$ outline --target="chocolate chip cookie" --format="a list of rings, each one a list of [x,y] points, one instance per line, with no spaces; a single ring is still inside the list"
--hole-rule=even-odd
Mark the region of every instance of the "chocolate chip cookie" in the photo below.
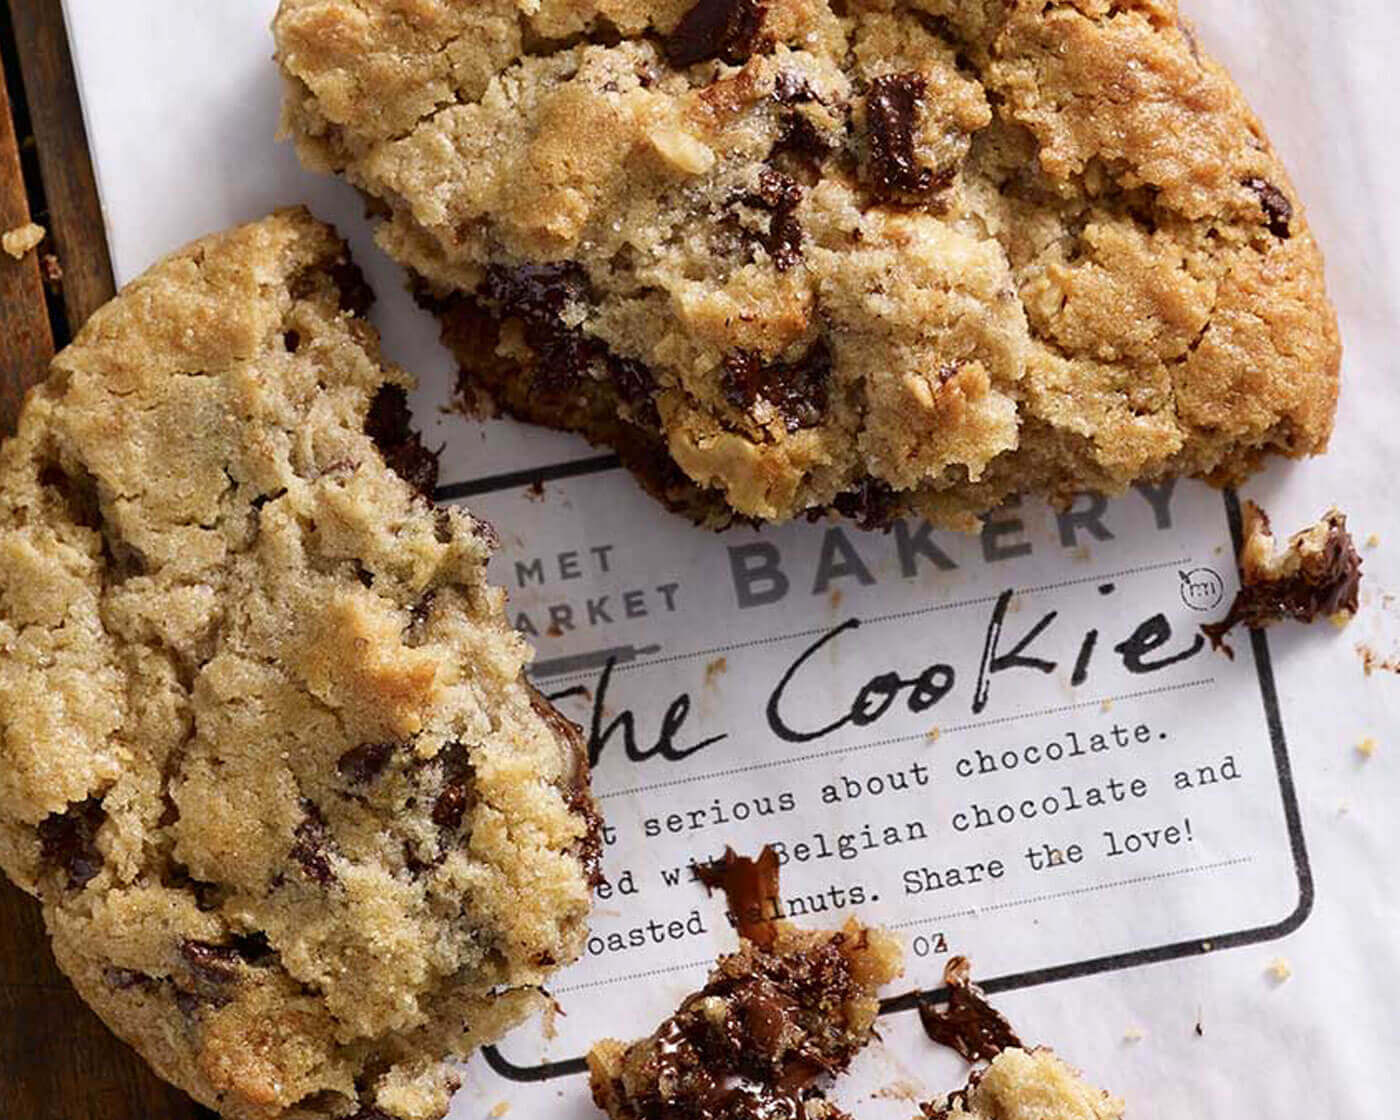
[[[370,297],[335,233],[296,209],[196,243],[157,264],[93,317],[30,396],[0,465],[0,866],[41,902],[58,961],[88,1002],[165,1077],[230,1118],[355,1116],[423,1120],[443,1115],[456,1080],[445,1061],[497,1036],[531,1009],[543,978],[579,953],[598,848],[578,734],[521,677],[529,650],[503,619],[503,594],[484,578],[494,533],[463,510],[432,506],[436,459],[407,426],[406,374],[379,361],[377,335],[362,316]]]
[[[785,922],[767,922],[763,941],[742,940],[738,951],[720,959],[703,989],[693,994],[649,1037],[628,1045],[609,1039],[595,1045],[588,1056],[594,1100],[614,1120],[672,1120],[684,1117],[730,1119],[779,1116],[788,1120],[849,1120],[847,1114],[823,1098],[824,1079],[842,1071],[869,1041],[878,1009],[877,990],[900,973],[901,954],[897,942],[887,932],[862,926],[851,919],[841,931],[806,931]]]
[[[1175,0],[847,0],[414,0],[282,0],[274,31],[287,89],[283,123],[307,165],[341,173],[376,201],[379,243],[411,270],[420,298],[439,313],[469,401],[611,444],[654,495],[705,525],[836,511],[873,526],[910,511],[963,528],[1017,490],[1062,500],[1081,489],[1117,492],[1133,481],[1184,474],[1237,483],[1272,453],[1301,457],[1325,449],[1338,391],[1339,342],[1317,248],[1282,165],[1238,90],[1179,18]]]

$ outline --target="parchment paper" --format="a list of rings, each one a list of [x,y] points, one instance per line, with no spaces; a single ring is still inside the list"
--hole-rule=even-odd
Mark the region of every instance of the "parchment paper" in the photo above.
[[[593,734],[614,894],[598,901],[589,952],[553,986],[562,1012],[552,1039],[533,1022],[471,1062],[453,1117],[594,1115],[576,1060],[595,1036],[645,1033],[734,941],[720,903],[687,877],[686,860],[775,841],[784,851],[784,904],[804,922],[833,923],[850,908],[905,935],[909,973],[889,994],[936,985],[948,952],[968,953],[1025,1039],[1049,1044],[1129,1101],[1131,1117],[1392,1117],[1400,1031],[1398,803],[1400,799],[1400,678],[1364,674],[1358,644],[1386,657],[1399,646],[1396,478],[1400,449],[1400,228],[1395,119],[1400,9],[1386,0],[1198,0],[1185,6],[1205,46],[1232,70],[1284,154],[1324,250],[1348,353],[1334,450],[1322,461],[1273,467],[1246,487],[1283,529],[1341,504],[1366,548],[1363,611],[1348,629],[1277,627],[1264,642],[1237,638],[1235,662],[1193,647],[1196,623],[1215,616],[1235,586],[1228,499],[1198,484],[1131,494],[1101,510],[1083,501],[1068,522],[1035,503],[1005,512],[983,538],[928,534],[915,522],[884,536],[829,524],[707,535],[661,512],[616,469],[547,482],[541,496],[501,475],[597,457],[581,440],[445,412],[453,371],[431,321],[407,299],[399,270],[373,246],[358,197],[345,185],[301,172],[288,146],[273,143],[280,87],[270,57],[271,3],[243,0],[68,0],[67,13],[118,280],[194,236],[303,200],[348,235],[380,298],[375,314],[389,355],[421,376],[414,408],[432,443],[446,443],[442,478],[503,529],[494,573],[540,652],[535,679]],[[834,1095],[860,1118],[911,1117],[901,1085],[930,1097],[962,1083],[962,1063],[928,1043],[910,1012],[887,1014],[875,1043]],[[1094,630],[1083,681],[1073,670]],[[1268,969],[1279,958],[1293,974],[1279,983]]]

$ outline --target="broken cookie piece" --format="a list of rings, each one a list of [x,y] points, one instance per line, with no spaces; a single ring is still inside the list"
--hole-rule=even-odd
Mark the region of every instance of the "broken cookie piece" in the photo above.
[[[1223,637],[1238,623],[1257,630],[1286,618],[1307,623],[1323,616],[1344,624],[1357,610],[1362,561],[1346,528],[1346,517],[1335,508],[1327,512],[1317,523],[1293,535],[1282,553],[1276,553],[1276,543],[1267,514],[1253,502],[1244,504],[1244,543],[1240,557],[1241,587],[1224,620],[1201,627],[1216,648],[1225,648]]]
[[[609,1039],[595,1045],[588,1057],[594,1100],[615,1120],[747,1120],[756,1116],[776,1120],[843,1120],[846,1114],[823,1098],[824,1080],[845,1069],[870,1038],[878,1009],[877,990],[901,972],[901,952],[892,935],[850,920],[840,931],[807,931],[783,922],[771,924],[772,942],[764,947],[745,939],[737,952],[720,959],[703,989],[690,996],[651,1036],[629,1045]]]
[[[530,651],[503,615],[504,596],[485,576],[495,534],[463,508],[432,505],[437,459],[410,428],[409,375],[380,359],[377,333],[363,316],[371,297],[336,233],[298,208],[201,240],[159,261],[95,314],[28,397],[15,434],[0,451],[0,869],[40,900],[57,962],[104,1021],[166,1078],[230,1120],[437,1120],[458,1080],[450,1063],[503,1033],[542,1001],[539,985],[581,951],[600,841],[581,735],[523,677]]]
[[[379,245],[407,268],[460,365],[462,399],[603,443],[668,507],[706,526],[839,514],[871,527],[911,514],[965,529],[1017,491],[1066,501],[1079,491],[1121,492],[1131,483],[1187,475],[1236,484],[1276,454],[1302,458],[1325,449],[1336,409],[1340,346],[1318,249],[1287,173],[1237,87],[1178,22],[1176,0],[1141,3],[924,0],[909,4],[820,0],[484,0],[404,4],[399,0],[281,0],[273,28],[286,91],[282,124],[306,166],[340,174],[376,201]]]
[[[1079,1073],[1046,1048],[1016,1049],[1004,1050],[988,1067],[975,1071],[965,1087],[948,1096],[943,1102],[923,1104],[920,1120],[1103,1120],[1121,1120],[1124,1114],[1124,1102],[1088,1084]]]

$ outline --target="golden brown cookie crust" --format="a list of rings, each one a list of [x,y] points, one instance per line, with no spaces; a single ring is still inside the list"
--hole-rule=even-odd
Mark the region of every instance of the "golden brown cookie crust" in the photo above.
[[[911,510],[965,528],[1015,490],[1058,498],[1181,473],[1236,483],[1272,453],[1303,457],[1326,448],[1338,395],[1339,341],[1318,252],[1287,175],[1239,91],[1181,21],[1174,0],[855,0],[482,0],[282,0],[274,27],[287,89],[283,123],[308,165],[340,172],[385,206],[379,242],[416,275],[422,297],[439,310],[472,399],[614,445],[654,493],[707,525],[742,517],[777,520],[832,507],[872,524]]]
[[[1088,1084],[1079,1073],[1046,1048],[1006,1050],[994,1059],[989,1066],[975,1072],[967,1088],[953,1094],[944,1105],[926,1105],[919,1120],[1108,1120],[1122,1120],[1125,1109],[1122,1101]]]
[[[534,1005],[536,985],[579,952],[588,904],[586,771],[573,730],[532,693],[521,674],[529,651],[502,616],[502,593],[484,579],[493,533],[462,509],[436,509],[407,480],[431,487],[432,460],[403,428],[405,373],[381,364],[361,282],[335,232],[295,209],[190,245],[155,265],[94,316],[28,399],[17,432],[0,453],[0,866],[41,901],[59,963],[102,1017],[164,1076],[231,1118],[350,1116],[370,1107],[398,1120],[441,1117],[456,1079],[442,1062],[498,1035]]]

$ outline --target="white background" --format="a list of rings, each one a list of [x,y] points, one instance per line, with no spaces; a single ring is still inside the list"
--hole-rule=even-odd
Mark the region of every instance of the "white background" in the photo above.
[[[1206,49],[1225,62],[1246,92],[1286,160],[1328,261],[1328,275],[1347,349],[1341,410],[1332,454],[1317,462],[1273,466],[1244,490],[1270,510],[1278,527],[1302,524],[1335,502],[1348,511],[1359,540],[1378,533],[1380,546],[1365,551],[1367,580],[1362,616],[1348,630],[1279,628],[1271,643],[1317,891],[1316,910],[1298,933],[1279,942],[1005,994],[998,1001],[1027,1038],[1047,1041],[1129,1100],[1131,1116],[1183,1120],[1218,1116],[1382,1118],[1395,1115],[1395,1071],[1400,1055],[1400,829],[1396,823],[1400,792],[1400,679],[1383,673],[1366,680],[1353,646],[1364,639],[1387,654],[1400,632],[1384,592],[1400,583],[1400,519],[1395,506],[1400,447],[1400,219],[1395,116],[1400,99],[1400,7],[1391,0],[1197,0],[1186,5]],[[272,143],[279,93],[266,26],[272,5],[254,0],[68,0],[67,10],[118,280],[130,279],[161,253],[210,230],[258,216],[276,204],[304,201],[347,233],[381,300],[377,313],[389,355],[424,378],[418,414],[430,426],[451,370],[432,325],[403,296],[398,270],[374,249],[353,191],[300,171],[288,146]],[[444,477],[451,479],[588,453],[581,443],[549,434],[499,428],[449,446]],[[912,1016],[900,1016],[861,1065],[868,1088],[902,1075],[945,1089],[962,1074],[956,1062],[921,1042]],[[480,1117],[511,1092],[476,1061],[453,1116]],[[518,1116],[582,1110],[579,1078],[517,1096]],[[910,1105],[846,1096],[861,1116],[909,1116]],[[1292,963],[1292,979],[1271,983],[1265,966],[1280,954]],[[1378,741],[1376,757],[1363,762],[1354,746],[1366,736]],[[1146,1032],[1138,1042],[1124,1041],[1129,1027]]]

